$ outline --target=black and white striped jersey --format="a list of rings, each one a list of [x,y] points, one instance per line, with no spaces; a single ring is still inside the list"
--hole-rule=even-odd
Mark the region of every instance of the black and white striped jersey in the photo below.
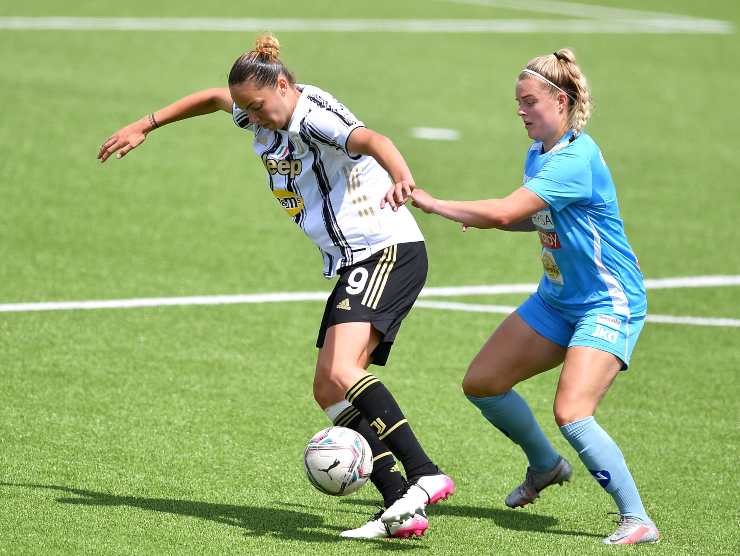
[[[324,259],[324,275],[331,278],[341,268],[360,261],[392,244],[421,241],[423,237],[411,213],[404,206],[394,213],[388,206],[380,210],[380,202],[392,183],[388,174],[373,157],[348,153],[346,145],[350,132],[365,125],[330,94],[311,85],[297,85],[301,93],[287,129],[274,131],[249,122],[247,113],[234,104],[232,114],[235,124],[254,133],[253,149],[265,165],[270,189],[287,213],[318,246]]]

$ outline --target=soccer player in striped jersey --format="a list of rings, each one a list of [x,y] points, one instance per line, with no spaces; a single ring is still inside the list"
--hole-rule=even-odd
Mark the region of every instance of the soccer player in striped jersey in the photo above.
[[[633,544],[658,541],[660,535],[645,509],[619,447],[594,419],[596,407],[618,373],[626,368],[645,319],[647,307],[643,279],[635,255],[626,238],[612,178],[597,144],[583,130],[591,114],[591,98],[586,79],[568,48],[531,60],[519,75],[516,90],[517,109],[530,138],[534,140],[526,156],[523,185],[505,198],[462,202],[438,200],[419,188],[413,190],[413,205],[471,227],[538,232],[544,273],[537,291],[497,328],[470,365],[462,385],[466,395],[490,422],[523,449],[529,461],[525,479],[505,500],[512,509],[533,502],[545,487],[571,479],[571,465],[557,453],[543,433],[524,399],[511,388],[518,383],[563,363],[554,404],[555,421],[593,477],[614,499],[621,515],[617,530],[603,541],[607,544]]]
[[[116,152],[119,159],[138,146],[154,128],[176,121],[221,110],[230,113],[236,126],[254,133],[253,149],[265,166],[269,189],[293,221],[321,250],[325,277],[339,277],[327,301],[317,341],[319,351],[314,382],[314,398],[334,424],[355,429],[367,439],[373,451],[374,465],[371,479],[383,497],[384,507],[362,526],[343,532],[342,536],[363,538],[419,536],[429,527],[424,507],[452,495],[455,483],[436,466],[422,448],[394,397],[376,376],[366,372],[370,364],[384,365],[403,319],[408,314],[426,279],[427,261],[423,237],[405,203],[415,184],[404,158],[389,139],[369,129],[330,94],[314,86],[298,84],[279,58],[279,42],[271,34],[258,37],[255,48],[237,58],[230,71],[228,87],[199,91],[122,128],[103,143],[97,156],[103,162]],[[404,465],[405,479],[397,467],[396,458]]]

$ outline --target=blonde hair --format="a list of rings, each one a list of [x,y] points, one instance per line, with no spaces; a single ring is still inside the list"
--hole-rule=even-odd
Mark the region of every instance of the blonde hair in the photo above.
[[[577,63],[575,55],[570,48],[562,48],[551,54],[536,57],[528,62],[525,69],[540,75],[550,82],[549,86],[554,94],[559,89],[567,95],[569,100],[568,104],[569,108],[568,117],[569,127],[578,133],[586,126],[593,110],[593,102],[587,80]],[[518,80],[532,78],[532,74],[523,70],[519,75]]]
[[[283,75],[291,84],[295,84],[295,78],[282,62],[279,57],[280,53],[280,44],[277,38],[270,34],[264,34],[257,37],[255,41],[255,47],[241,55],[233,64],[229,74],[228,82],[229,86],[240,84],[246,81],[252,81],[256,87],[275,86],[279,77]]]

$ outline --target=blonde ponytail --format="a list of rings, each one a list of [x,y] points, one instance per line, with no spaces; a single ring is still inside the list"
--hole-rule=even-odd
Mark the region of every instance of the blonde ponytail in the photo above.
[[[570,48],[562,48],[551,54],[537,57],[529,61],[525,69],[540,75],[553,84],[555,89],[560,89],[569,97],[569,110],[568,115],[569,127],[578,133],[587,125],[593,110],[593,102],[587,80],[577,63],[575,55]],[[530,72],[522,71],[519,76],[520,80],[531,76]]]

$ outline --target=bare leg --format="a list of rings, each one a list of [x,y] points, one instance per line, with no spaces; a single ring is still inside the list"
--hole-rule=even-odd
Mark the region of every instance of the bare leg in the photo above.
[[[379,342],[379,335],[369,322],[353,322],[340,324],[330,327],[327,331],[323,347],[319,350],[314,381],[314,396],[317,402],[323,409],[344,399],[345,392],[359,380],[368,374],[366,370],[371,362],[371,354]]]
[[[554,405],[554,413],[556,422],[560,426],[594,415],[596,408],[621,369],[622,363],[617,357],[610,353],[593,348],[580,346],[568,348],[558,385]]]
[[[626,465],[623,454],[612,438],[600,426],[593,417],[598,405],[621,368],[622,362],[614,355],[591,347],[577,346],[568,349],[558,387],[554,405],[554,414],[563,434],[577,452],[583,463],[597,481],[613,498],[628,530],[634,530],[637,536],[644,535],[650,538],[658,534],[648,516],[643,505],[633,478]],[[637,520],[635,525],[629,520]]]
[[[537,333],[516,313],[512,313],[497,328],[470,364],[463,381],[463,390],[466,395],[480,397],[491,396],[505,393],[518,383],[535,375],[553,368],[562,363],[566,352],[565,348],[548,340]]]

